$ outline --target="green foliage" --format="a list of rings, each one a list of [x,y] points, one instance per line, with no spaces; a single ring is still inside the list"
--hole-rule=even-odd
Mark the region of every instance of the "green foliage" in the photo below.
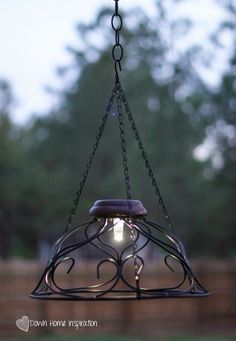
[[[207,224],[211,230],[204,232],[204,236],[212,238],[212,243],[209,248],[209,252],[215,252],[212,250],[218,250],[219,254],[223,256],[231,255],[235,255],[234,247],[236,238],[236,232],[235,228],[236,218],[235,206],[236,198],[236,114],[236,86],[235,82],[236,78],[236,55],[234,55],[231,61],[231,66],[229,71],[223,77],[221,85],[217,91],[212,97],[214,105],[214,115],[210,130],[208,127],[208,135],[214,136],[215,148],[215,153],[221,160],[220,164],[215,171],[213,177],[209,183],[208,189],[211,200],[209,200],[206,207],[209,213],[207,217]]]
[[[18,177],[20,170],[21,157],[20,148],[18,144],[18,132],[12,125],[9,115],[13,101],[10,85],[5,81],[0,81],[0,151],[1,149],[0,158],[0,186],[1,190],[0,205],[0,217],[1,235],[0,244],[1,256],[6,259],[9,255],[12,244],[12,239],[10,236],[15,233],[15,213],[14,208],[17,201],[16,197],[17,193],[15,186],[16,184],[16,178]]]

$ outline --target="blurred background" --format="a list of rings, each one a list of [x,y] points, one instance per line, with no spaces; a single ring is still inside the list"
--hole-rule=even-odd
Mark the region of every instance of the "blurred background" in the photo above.
[[[80,331],[81,340],[95,340],[91,334],[96,333],[96,340],[141,340],[145,337],[151,340],[177,338],[181,340],[202,339],[236,340],[236,263],[235,259],[236,227],[236,4],[233,0],[213,0],[119,1],[124,23],[122,34],[122,44],[125,50],[121,80],[175,228],[175,232],[185,244],[194,269],[201,281],[214,295],[206,299],[173,301],[102,303],[48,303],[31,301],[27,296],[35,285],[47,258],[53,242],[62,232],[90,152],[114,82],[114,74],[111,51],[115,37],[109,23],[114,10],[114,1],[76,1],[54,0],[37,2],[9,0],[0,2],[0,192],[0,286],[1,290],[0,307],[4,313],[0,318],[0,336],[4,339],[22,339],[23,333],[15,327],[15,320],[25,315],[35,320],[88,319],[101,321],[95,331],[88,328]],[[81,200],[76,221],[86,221],[90,207],[96,199],[125,197],[116,112],[112,113]],[[129,161],[134,198],[142,200],[154,221],[162,221],[156,199],[131,130],[127,127]],[[31,328],[29,332],[35,340],[43,334],[43,340],[54,340],[53,334],[75,334],[78,338],[78,331],[55,328]]]

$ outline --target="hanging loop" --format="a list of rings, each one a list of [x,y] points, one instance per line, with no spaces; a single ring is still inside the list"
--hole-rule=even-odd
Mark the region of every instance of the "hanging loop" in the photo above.
[[[111,19],[111,24],[114,31],[119,31],[121,30],[123,25],[123,21],[121,15],[119,14],[113,14],[112,18]]]
[[[117,69],[119,66],[119,70],[122,71],[121,65],[120,61],[115,61],[115,71],[118,76],[118,69]]]

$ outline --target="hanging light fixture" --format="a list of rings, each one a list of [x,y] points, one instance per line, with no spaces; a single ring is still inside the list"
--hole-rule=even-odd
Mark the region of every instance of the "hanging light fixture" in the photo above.
[[[165,205],[130,109],[119,78],[119,71],[121,71],[121,62],[123,55],[123,48],[120,42],[120,31],[122,27],[122,19],[119,13],[118,0],[115,0],[115,12],[112,17],[111,24],[115,34],[115,43],[112,50],[112,56],[114,61],[115,79],[114,87],[99,129],[98,134],[87,164],[63,234],[54,245],[49,260],[38,284],[31,294],[30,298],[61,300],[111,300],[134,299],[201,297],[209,295],[208,291],[200,284],[190,267],[183,245],[174,233],[173,226]],[[96,201],[90,210],[91,221],[72,227],[72,222],[91,166],[113,106],[116,106],[120,135],[122,156],[126,193],[126,199],[100,200]],[[148,212],[140,201],[132,199],[127,155],[126,140],[123,113],[126,113],[146,167],[159,203],[165,218],[168,228],[164,228],[160,224],[152,222],[146,218]],[[156,249],[159,257],[168,271],[175,272],[174,284],[170,285],[161,282],[160,277],[157,284],[145,286],[145,251],[149,250],[150,244]],[[96,260],[94,275],[96,279],[91,283],[87,283],[79,274],[81,253],[85,249],[92,249],[100,253]],[[57,276],[59,269],[66,270],[65,278],[78,263],[76,275],[77,283],[68,287]]]

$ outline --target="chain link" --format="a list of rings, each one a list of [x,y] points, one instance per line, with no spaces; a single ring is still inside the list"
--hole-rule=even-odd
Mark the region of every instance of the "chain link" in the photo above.
[[[134,120],[127,100],[124,92],[120,84],[119,91],[120,95],[130,122],[136,139],[138,143],[139,148],[141,152],[142,157],[145,163],[145,167],[147,168],[149,177],[151,178],[152,182],[152,186],[154,187],[156,196],[158,197],[159,203],[162,208],[162,211],[164,215],[166,221],[171,231],[174,232],[173,226],[169,215],[163,199],[159,188],[153,172],[147,155],[145,150],[140,136],[138,131]]]
[[[112,57],[114,61],[114,65],[115,73],[116,83],[119,83],[119,79],[118,68],[119,66],[119,70],[122,71],[121,65],[121,61],[123,57],[123,48],[121,44],[120,43],[120,30],[122,29],[123,21],[122,23],[122,18],[119,13],[118,0],[114,0],[115,2],[115,12],[112,17],[111,20],[111,26],[115,33],[115,43],[112,50]]]
[[[76,193],[76,197],[73,203],[73,205],[69,215],[65,229],[65,232],[68,232],[71,226],[73,218],[74,218],[78,205],[85,183],[94,158],[100,141],[107,122],[108,117],[110,113],[110,111],[113,105],[114,100],[116,96],[117,90],[117,85],[116,83],[112,91],[112,94],[109,100],[108,104],[106,108],[106,111],[102,119],[102,122],[99,128],[98,133],[96,137],[96,141],[92,148],[92,151],[90,155],[84,171],[82,177],[78,191]]]

